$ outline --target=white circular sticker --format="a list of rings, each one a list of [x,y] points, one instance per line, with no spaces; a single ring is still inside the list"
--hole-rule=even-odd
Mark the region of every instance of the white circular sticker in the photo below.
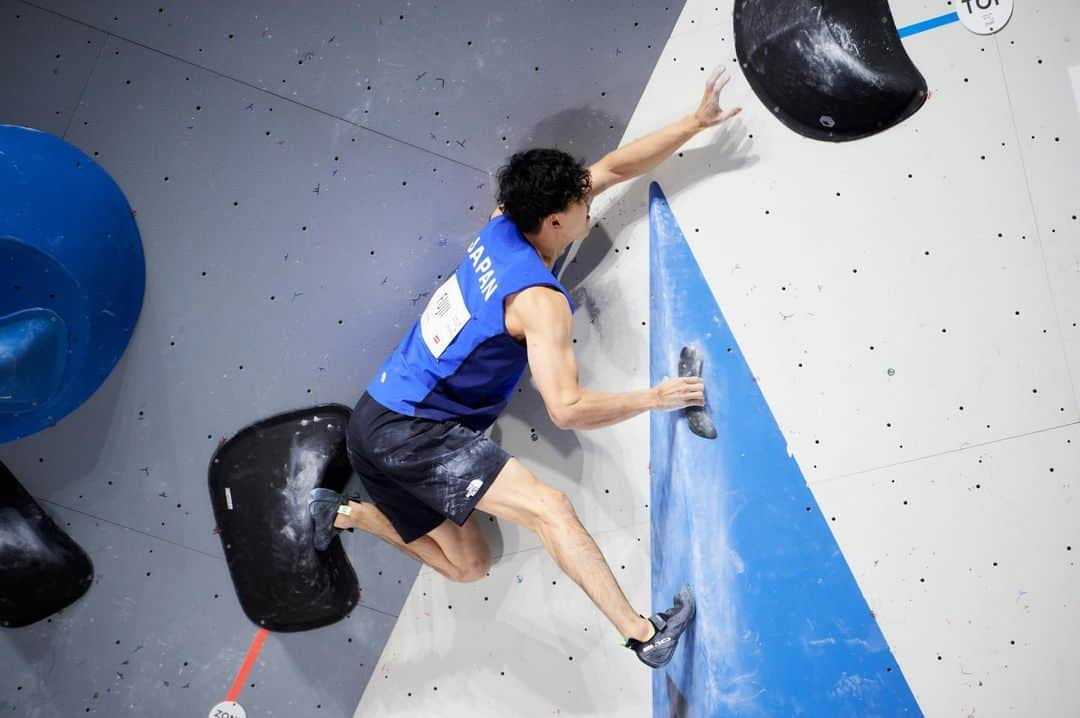
[[[246,712],[238,702],[226,701],[220,703],[213,708],[207,718],[246,718]]]
[[[976,34],[985,35],[996,33],[1004,27],[1011,17],[1013,10],[1013,0],[958,0],[958,15],[960,20],[965,27]]]

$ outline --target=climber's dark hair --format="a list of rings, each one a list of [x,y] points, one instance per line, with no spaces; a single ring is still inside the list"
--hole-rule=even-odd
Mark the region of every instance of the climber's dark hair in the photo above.
[[[498,184],[497,203],[522,233],[533,233],[539,229],[543,218],[553,213],[565,211],[573,201],[583,200],[591,190],[591,176],[583,161],[576,160],[565,152],[555,149],[533,149],[513,154],[506,164],[499,169],[497,176]]]

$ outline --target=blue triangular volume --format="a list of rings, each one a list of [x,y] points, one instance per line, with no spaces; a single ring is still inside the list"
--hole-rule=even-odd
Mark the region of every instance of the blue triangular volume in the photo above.
[[[694,588],[698,613],[671,662],[653,676],[653,716],[668,718],[680,704],[692,716],[920,716],[919,707],[798,467],[659,186],[650,186],[650,356],[652,385],[679,374],[679,354],[688,346],[701,357],[708,412],[718,433],[714,440],[693,434],[682,411],[651,413],[652,598],[655,610],[670,607],[674,593],[687,582]]]

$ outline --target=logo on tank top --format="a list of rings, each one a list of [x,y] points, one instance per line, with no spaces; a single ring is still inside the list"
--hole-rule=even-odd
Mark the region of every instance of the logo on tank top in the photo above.
[[[479,244],[481,237],[477,237],[467,250],[468,256],[471,260],[474,271],[480,286],[480,290],[486,302],[497,288],[497,280],[490,256],[484,256],[485,249],[484,245]]]

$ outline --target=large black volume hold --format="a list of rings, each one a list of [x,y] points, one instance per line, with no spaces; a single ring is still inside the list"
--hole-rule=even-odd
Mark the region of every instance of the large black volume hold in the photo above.
[[[88,590],[93,580],[94,570],[90,559],[80,546],[52,520],[5,466],[0,463],[0,627],[19,627],[29,625],[49,616],[73,603]]]
[[[268,630],[284,632],[308,630],[336,622],[349,613],[359,600],[358,579],[338,538],[333,541],[327,551],[317,552],[313,545],[313,529],[308,510],[309,492],[318,485],[341,492],[353,472],[347,457],[346,430],[352,410],[342,405],[328,404],[276,415],[244,428],[220,446],[211,459],[208,482],[213,509],[228,566],[241,607],[252,622]]]
[[[736,0],[734,14],[736,53],[740,66],[754,92],[779,120],[793,130],[809,138],[831,141],[848,141],[872,135],[897,124],[914,114],[927,99],[927,83],[906,53],[885,0]]]

